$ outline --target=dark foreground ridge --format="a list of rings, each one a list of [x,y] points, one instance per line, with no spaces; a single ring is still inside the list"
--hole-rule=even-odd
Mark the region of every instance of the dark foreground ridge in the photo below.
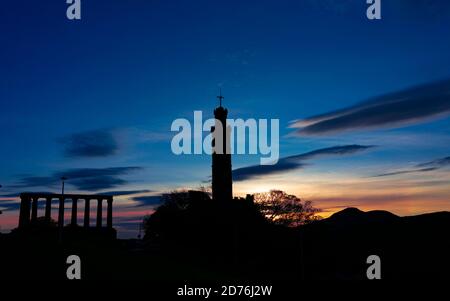
[[[340,280],[366,279],[367,259],[368,255],[378,255],[381,259],[382,279],[447,279],[450,252],[448,234],[450,226],[450,212],[440,212],[408,217],[399,217],[385,211],[364,212],[354,208],[348,208],[326,219],[295,228],[273,225],[263,218],[251,200],[237,199],[226,203],[216,202],[200,198],[193,201],[182,211],[172,212],[170,208],[166,208],[153,215],[146,223],[151,226],[143,240],[122,240],[108,239],[100,240],[94,235],[72,236],[59,243],[53,230],[45,228],[0,235],[0,255],[3,260],[1,268],[5,280],[24,278],[43,279],[66,279],[66,257],[73,254],[80,256],[82,263],[82,279],[128,279],[170,281],[238,281],[247,280],[262,281],[335,279]]]

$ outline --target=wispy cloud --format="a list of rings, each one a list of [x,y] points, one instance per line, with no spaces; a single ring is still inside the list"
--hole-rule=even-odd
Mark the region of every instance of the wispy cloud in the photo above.
[[[437,169],[438,168],[432,167],[428,168],[423,168],[417,169],[403,170],[390,172],[376,175],[373,177],[381,177],[398,175],[405,174],[415,173],[420,172],[424,172],[433,171]]]
[[[450,166],[450,156],[448,157],[442,158],[423,163],[415,165],[413,168],[402,170],[394,171],[386,173],[379,174],[372,177],[381,177],[398,175],[414,173],[427,172],[437,170],[445,167]]]
[[[58,140],[64,145],[64,154],[68,157],[104,157],[114,155],[119,150],[119,145],[113,131],[109,130],[94,130],[85,132],[77,133],[64,137]]]
[[[20,207],[20,203],[16,201],[12,201],[7,199],[0,199],[0,210],[10,211],[11,210],[18,210]]]
[[[60,183],[60,177],[67,177],[67,184],[75,186],[78,190],[92,191],[96,191],[105,189],[109,189],[123,185],[128,182],[120,177],[142,169],[141,167],[133,166],[129,166],[127,167],[94,168],[87,168],[69,169],[64,171],[56,172],[49,176],[38,177],[34,176],[28,177],[24,177],[19,180],[18,184],[10,186],[10,188],[20,189],[38,187],[54,187]]]
[[[450,165],[450,156],[447,157],[438,159],[420,164],[417,165],[417,167],[432,167],[439,168],[443,167],[448,166]]]
[[[19,195],[19,193],[7,193],[9,194],[4,194],[0,195],[0,197],[5,198],[11,198],[18,197]]]
[[[257,178],[264,175],[276,174],[301,168],[308,164],[303,161],[324,156],[337,155],[344,155],[351,154],[369,149],[375,146],[357,145],[353,145],[335,146],[316,150],[309,152],[297,155],[281,158],[276,165],[257,165],[240,168],[233,170],[233,180],[238,181],[242,181],[254,178]]]
[[[138,194],[143,193],[149,193],[153,191],[149,190],[123,190],[121,191],[108,191],[102,192],[102,194],[114,196],[122,196]]]
[[[120,186],[127,184],[127,181],[123,179],[116,176],[100,176],[98,177],[88,177],[84,178],[74,179],[70,182],[70,184],[81,190],[91,191],[95,191],[112,188]]]
[[[339,110],[296,121],[291,124],[291,128],[297,128],[295,134],[300,135],[321,135],[332,134],[349,131],[373,128],[389,128],[398,127],[425,121],[450,114],[450,79],[438,82],[414,87],[401,91],[385,95]]]
[[[138,202],[137,208],[138,207],[147,206],[156,206],[161,204],[161,195],[158,195],[154,196],[143,196],[135,197],[134,196],[133,201]]]

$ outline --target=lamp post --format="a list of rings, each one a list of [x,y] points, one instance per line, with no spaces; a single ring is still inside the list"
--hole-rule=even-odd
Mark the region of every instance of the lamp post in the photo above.
[[[3,213],[1,209],[0,211],[0,215]],[[0,185],[0,188],[2,188],[2,185]],[[1,230],[1,229],[0,228],[0,230]],[[0,232],[0,234],[1,234],[1,233]]]
[[[65,181],[68,179],[64,176],[59,179],[62,181],[62,191],[60,200],[59,205],[58,227],[59,229],[58,233],[60,244],[62,241],[63,232],[64,222],[64,195]]]
[[[62,186],[62,196],[64,196],[65,180],[66,182],[67,178],[63,176],[62,178],[61,176]]]
[[[2,211],[0,209],[0,214],[2,214]],[[0,188],[2,188],[2,185],[0,185]]]

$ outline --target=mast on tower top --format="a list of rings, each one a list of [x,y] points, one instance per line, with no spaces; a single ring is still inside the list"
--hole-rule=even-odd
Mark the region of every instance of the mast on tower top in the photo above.
[[[222,107],[222,100],[225,98],[222,96],[221,89],[220,87],[219,90],[219,96],[216,97],[219,99],[219,106]]]

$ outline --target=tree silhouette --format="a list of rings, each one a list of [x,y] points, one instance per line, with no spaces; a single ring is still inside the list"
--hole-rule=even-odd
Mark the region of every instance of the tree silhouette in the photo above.
[[[208,204],[211,200],[207,192],[200,191],[176,190],[161,196],[161,203],[162,203],[152,215],[145,216],[143,222],[143,227],[145,234],[144,238],[158,238],[162,236],[171,236],[180,229],[180,228],[189,224],[188,221],[205,214],[209,207]]]
[[[313,207],[311,201],[302,202],[301,199],[294,195],[290,195],[283,191],[279,190],[272,190],[269,192],[255,194],[254,197],[255,203],[264,216],[273,223],[286,226],[293,227],[309,223],[320,218],[317,214],[320,210]]]

